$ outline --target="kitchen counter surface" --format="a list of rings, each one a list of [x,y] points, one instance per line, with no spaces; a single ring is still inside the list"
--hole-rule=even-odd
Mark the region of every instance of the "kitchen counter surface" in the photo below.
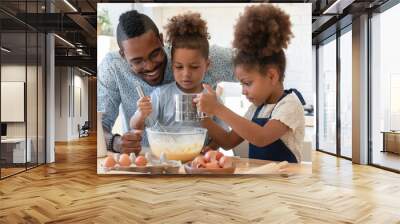
[[[261,160],[235,157],[236,169],[234,174],[275,174],[282,175],[305,174],[312,174],[312,167],[311,163],[304,163],[298,164],[282,162],[281,163],[272,161]],[[133,174],[137,175],[146,174],[146,173],[135,172],[115,170],[107,171],[103,168],[104,161],[106,157],[97,158],[97,174]],[[183,166],[181,166],[179,170],[179,174],[185,174],[187,175]]]

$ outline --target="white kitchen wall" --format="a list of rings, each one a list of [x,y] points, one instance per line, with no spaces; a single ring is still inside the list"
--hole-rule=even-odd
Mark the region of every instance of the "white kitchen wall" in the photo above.
[[[99,64],[104,57],[108,52],[113,50],[117,50],[118,46],[115,38],[116,34],[116,29],[119,19],[119,17],[122,13],[132,9],[133,7],[132,3],[98,3],[97,6],[97,12],[107,11],[108,13],[111,24],[113,35],[112,36],[108,36],[98,35],[97,38],[97,65],[100,65]]]

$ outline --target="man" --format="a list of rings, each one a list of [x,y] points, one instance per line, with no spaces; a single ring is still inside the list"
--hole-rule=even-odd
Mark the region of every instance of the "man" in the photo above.
[[[170,62],[170,49],[163,46],[163,38],[157,27],[149,17],[134,10],[125,13],[120,16],[117,28],[117,41],[120,49],[119,52],[112,52],[107,54],[99,66],[98,71],[98,111],[103,111],[103,118],[102,122],[108,150],[116,152],[129,153],[133,152],[137,154],[141,149],[140,145],[142,132],[139,130],[129,130],[121,136],[117,134],[112,134],[111,131],[119,112],[119,107],[121,104],[124,116],[125,127],[129,127],[129,120],[136,110],[136,103],[139,98],[135,88],[138,83],[143,87],[145,95],[150,95],[153,89],[161,85],[173,81],[172,69]],[[212,63],[208,72],[205,77],[205,82],[214,85],[221,81],[233,81],[234,79],[231,58],[231,50],[212,46],[210,49],[210,59]]]

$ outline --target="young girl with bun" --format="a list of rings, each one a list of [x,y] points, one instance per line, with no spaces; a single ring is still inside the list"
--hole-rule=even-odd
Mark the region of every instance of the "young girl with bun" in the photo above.
[[[215,93],[209,85],[203,85],[208,91],[198,95],[195,101],[200,111],[219,118],[233,129],[229,132],[224,130],[214,123],[210,121],[206,124],[210,135],[215,142],[225,149],[233,148],[246,139],[249,143],[249,158],[297,163],[301,161],[301,150],[304,138],[305,123],[303,110],[304,100],[299,92],[293,89],[285,90],[283,83],[285,75],[286,61],[284,50],[293,36],[289,16],[278,7],[266,4],[254,6],[248,6],[240,17],[235,27],[233,45],[235,52],[234,59],[234,72],[236,77],[242,85],[242,92],[252,104],[249,108],[244,117],[237,115],[218,101]]]

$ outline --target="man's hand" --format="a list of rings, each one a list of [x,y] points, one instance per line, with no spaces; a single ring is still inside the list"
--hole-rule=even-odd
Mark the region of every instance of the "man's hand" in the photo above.
[[[145,119],[152,113],[152,109],[151,98],[148,96],[147,96],[140,98],[137,102],[137,104],[138,112],[140,119]]]
[[[119,145],[120,151],[121,153],[125,153],[129,154],[133,152],[133,154],[134,152],[137,156],[141,150],[141,142],[143,130],[132,130],[128,132],[124,133],[120,139]]]

